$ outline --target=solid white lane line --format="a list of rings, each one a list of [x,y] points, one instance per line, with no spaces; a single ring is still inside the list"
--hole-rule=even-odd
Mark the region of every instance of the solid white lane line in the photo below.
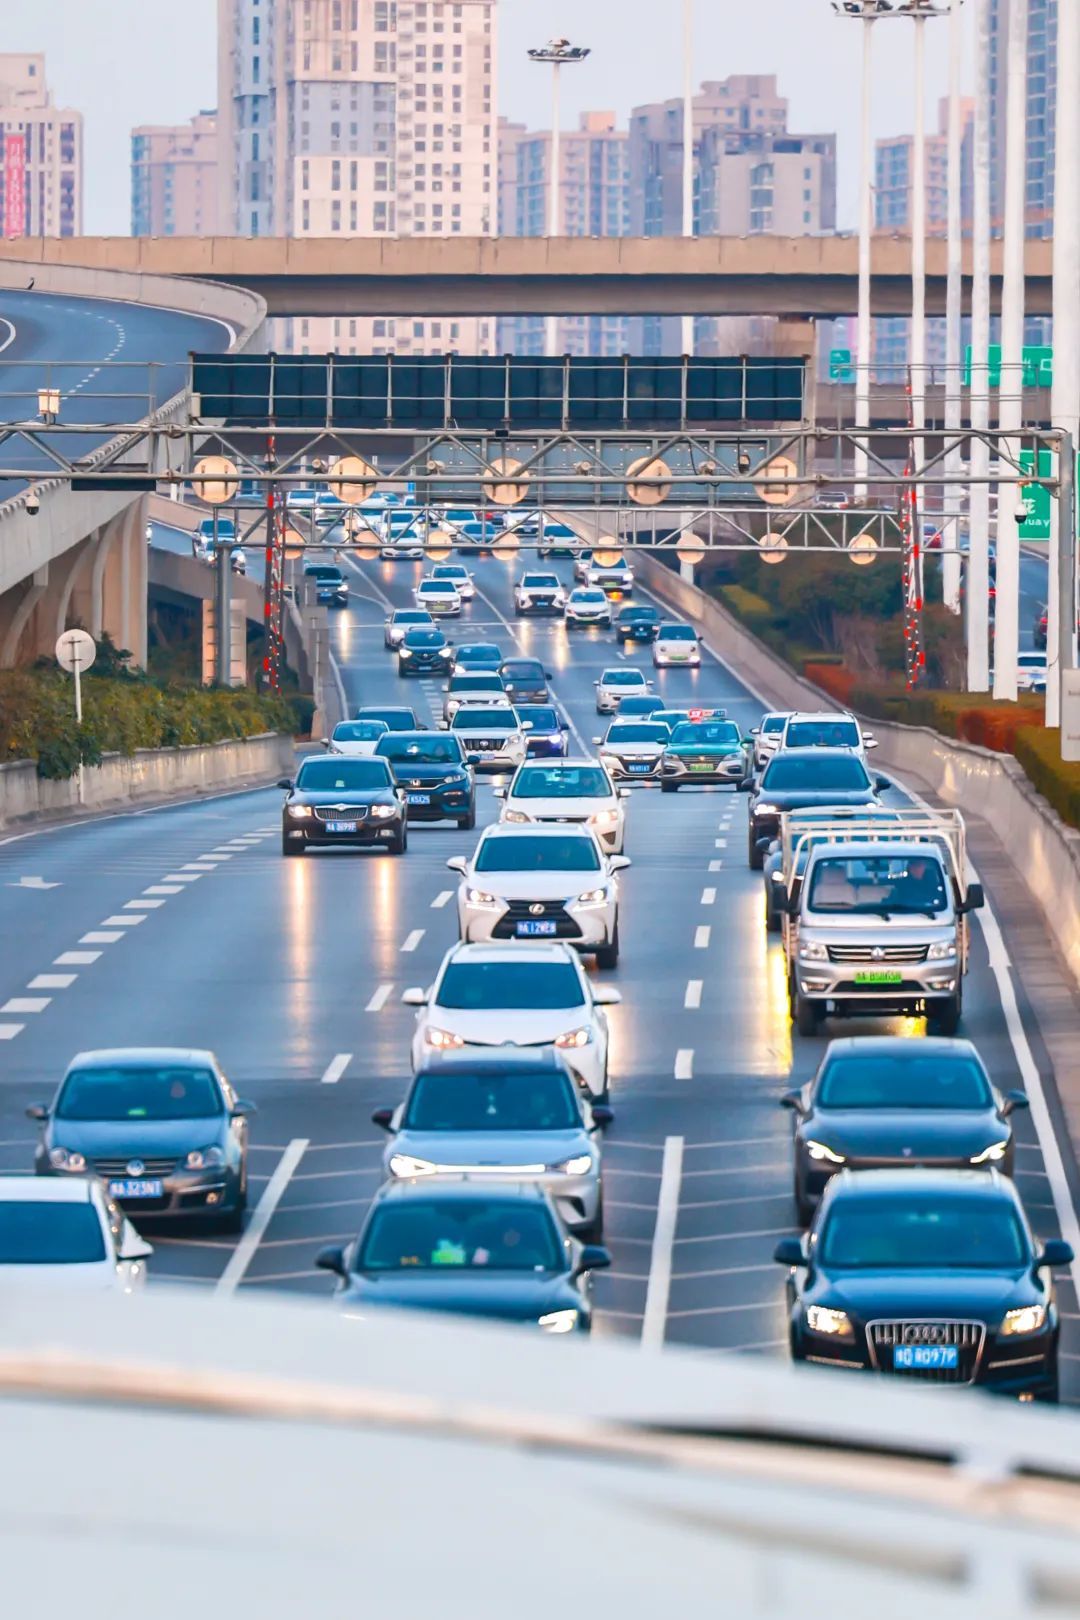
[[[371,1012],[378,1012],[384,1007],[393,991],[394,987],[392,983],[383,983],[375,990],[364,1011]]]
[[[124,903],[124,909],[129,912],[157,910],[167,903],[161,899],[138,899]]]
[[[687,984],[684,1001],[684,1009],[700,1009],[703,985],[703,980],[690,980]]]
[[[145,896],[166,895],[172,895],[182,892],[182,884],[178,883],[176,884],[155,884],[147,887],[142,892]]]
[[[441,909],[450,901],[453,896],[453,890],[446,890],[440,892],[431,902],[431,909]]]
[[[711,936],[711,927],[707,925],[700,925],[695,929],[694,944],[694,949],[707,949],[709,945]]]
[[[122,930],[109,931],[105,930],[94,930],[80,937],[79,944],[106,944],[113,943],[123,938],[124,934]]]
[[[340,1053],[334,1057],[321,1077],[321,1084],[335,1084],[340,1080],[352,1058],[353,1053]]]
[[[415,929],[410,931],[400,948],[403,953],[414,952],[424,936],[425,929]]]
[[[145,914],[135,913],[114,914],[102,920],[105,925],[112,928],[126,928],[136,926],[146,920]]]
[[[676,1054],[674,1069],[674,1078],[678,1080],[688,1080],[693,1078],[693,1065],[694,1049],[679,1049]]]
[[[44,1010],[51,1002],[52,997],[16,997],[10,999],[0,1007],[0,1015],[9,1014],[36,1014]]]
[[[35,976],[26,987],[31,990],[51,990],[67,988],[76,981],[77,975],[73,973],[59,974],[52,974],[46,973]]]
[[[707,887],[703,889],[700,903],[704,906],[711,906],[715,904],[717,891],[715,887]]]
[[[71,951],[60,954],[54,961],[54,966],[66,966],[71,965],[75,966],[88,965],[99,959],[103,952],[99,951]]]
[[[710,872],[714,872],[722,870],[723,862],[721,859],[711,859],[708,864],[708,869]]]
[[[15,1038],[26,1027],[22,1024],[5,1023],[0,1025],[0,1040],[10,1040]]]
[[[672,1254],[678,1211],[681,1182],[684,1139],[678,1136],[668,1136],[665,1141],[656,1221],[653,1238],[641,1337],[642,1348],[661,1349],[664,1343],[672,1270]]]
[[[308,1139],[295,1138],[289,1143],[264,1190],[245,1230],[216,1286],[216,1293],[226,1295],[234,1293],[249,1268],[251,1261],[295,1170],[308,1146]]]

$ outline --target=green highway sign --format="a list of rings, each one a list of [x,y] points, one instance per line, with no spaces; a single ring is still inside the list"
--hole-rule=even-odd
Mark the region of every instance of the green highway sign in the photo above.
[[[1023,387],[1051,387],[1053,375],[1053,351],[1050,345],[1025,345],[1022,352],[1023,368]],[[988,385],[990,389],[1001,389],[1002,352],[1000,344],[991,344],[988,353]],[[963,384],[970,388],[972,379],[972,348],[969,344],[965,350],[963,373]]]
[[[830,382],[850,383],[855,380],[855,370],[851,349],[837,348],[829,351],[829,378]]]
[[[1020,539],[1030,539],[1049,540],[1051,530],[1051,491],[1043,485],[1021,485],[1020,489],[1027,509],[1027,517],[1018,527]],[[1053,473],[1053,452],[1048,449],[1039,449],[1037,477],[1050,477]],[[1035,469],[1034,451],[1021,449],[1018,460],[1023,472],[1032,473]]]

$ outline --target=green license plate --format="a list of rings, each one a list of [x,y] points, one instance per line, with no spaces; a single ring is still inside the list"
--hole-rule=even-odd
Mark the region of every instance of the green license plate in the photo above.
[[[889,969],[876,969],[874,970],[859,971],[854,974],[855,985],[866,986],[899,985],[904,977],[900,971]]]

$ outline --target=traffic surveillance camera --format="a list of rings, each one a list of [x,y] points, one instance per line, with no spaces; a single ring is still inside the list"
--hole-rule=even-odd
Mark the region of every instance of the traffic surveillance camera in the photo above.
[[[737,468],[740,473],[745,473],[750,470],[751,462],[751,458],[748,452],[744,449],[740,449],[737,454]]]
[[[40,501],[38,496],[35,491],[30,491],[27,496],[25,504],[25,509],[28,516],[35,517],[38,515],[40,508]]]
[[[1022,500],[1017,507],[1014,514],[1014,518],[1017,525],[1020,525],[1027,521],[1030,515],[1029,503],[1025,500]]]

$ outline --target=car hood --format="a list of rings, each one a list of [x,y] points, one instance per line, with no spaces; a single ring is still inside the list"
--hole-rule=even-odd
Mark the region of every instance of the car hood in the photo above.
[[[433,1004],[430,1009],[430,1024],[461,1036],[469,1044],[492,1046],[526,1046],[550,1044],[560,1034],[592,1023],[593,1013],[584,1005],[561,1009],[516,1009],[498,1012],[448,1008]]]
[[[949,1158],[969,1159],[985,1150],[992,1143],[1006,1139],[1010,1128],[991,1111],[934,1111],[932,1116],[914,1109],[893,1111],[865,1110],[826,1110],[815,1112],[802,1126],[800,1134],[819,1141],[848,1157],[895,1157],[913,1162]]]
[[[543,900],[575,898],[580,894],[603,885],[608,881],[605,871],[546,871],[542,872],[487,872],[471,873],[467,879],[468,885],[507,900],[530,899]]]
[[[511,739],[522,735],[518,727],[509,728],[479,721],[475,722],[467,718],[466,722],[453,727],[454,735],[464,738],[492,738]]]
[[[478,1275],[476,1269],[442,1268],[436,1273],[357,1274],[350,1277],[348,1288],[339,1296],[341,1303],[350,1308],[387,1306],[431,1310],[535,1323],[539,1316],[554,1309],[580,1306],[581,1301],[564,1277],[547,1274],[523,1274],[494,1271]]]
[[[505,1171],[557,1164],[568,1158],[593,1151],[588,1134],[580,1126],[558,1131],[445,1131],[401,1130],[387,1149],[387,1158],[394,1153],[407,1154],[450,1169],[463,1166],[471,1169],[501,1169]]]
[[[378,739],[367,741],[334,741],[328,753],[351,757],[373,757]]]
[[[64,1292],[115,1291],[121,1287],[119,1274],[113,1264],[107,1260],[82,1264],[40,1265],[12,1265],[0,1264],[0,1287],[5,1286],[32,1289],[56,1289]]]
[[[654,758],[665,752],[665,745],[661,742],[633,742],[625,743],[613,740],[602,744],[602,750],[623,758]]]
[[[159,1158],[172,1154],[179,1156],[187,1151],[221,1141],[225,1122],[223,1115],[200,1119],[168,1120],[79,1121],[62,1118],[51,1120],[45,1137],[48,1145],[58,1145],[91,1157]]]
[[[396,783],[407,786],[416,783],[428,785],[437,785],[447,778],[453,776],[460,776],[465,770],[464,764],[458,762],[443,764],[404,760],[392,762],[391,769]]]
[[[382,787],[377,789],[342,789],[328,790],[296,789],[289,796],[287,803],[317,806],[335,806],[340,804],[352,807],[377,803],[396,802],[392,788]]]
[[[1032,1296],[1031,1289],[1023,1286],[1025,1272],[970,1272],[950,1270],[909,1275],[893,1272],[869,1272],[858,1275],[836,1274],[828,1277],[828,1304],[846,1309],[864,1322],[879,1318],[975,1318],[994,1323],[1015,1303],[1026,1303]]]
[[[743,751],[740,744],[730,743],[726,744],[704,743],[684,743],[682,744],[669,744],[665,751],[670,755],[676,757],[691,757],[722,758],[741,757]]]
[[[550,798],[506,799],[505,806],[538,820],[576,820],[619,807],[621,801],[590,798]]]
[[[755,809],[759,802],[776,805],[783,810],[839,805],[878,805],[877,793],[872,788],[844,790],[830,789],[807,789],[771,790],[762,785],[753,802]]]

